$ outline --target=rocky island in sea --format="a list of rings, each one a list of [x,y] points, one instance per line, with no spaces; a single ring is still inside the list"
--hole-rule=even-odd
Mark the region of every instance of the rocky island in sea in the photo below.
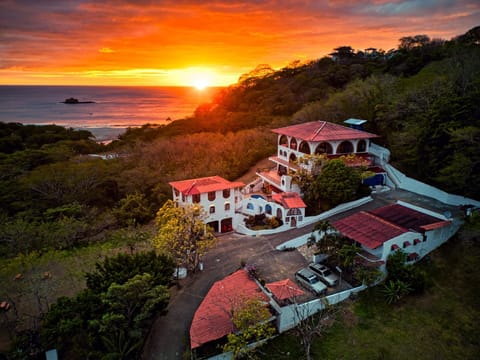
[[[93,101],[79,101],[78,99],[71,97],[72,98],[68,98],[64,101],[61,103],[70,104],[87,104],[96,103]]]

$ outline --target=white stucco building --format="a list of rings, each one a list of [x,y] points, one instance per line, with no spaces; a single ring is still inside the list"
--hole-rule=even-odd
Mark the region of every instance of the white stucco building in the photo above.
[[[207,177],[171,182],[169,183],[172,188],[173,194],[173,199],[179,206],[188,205],[199,205],[206,211],[206,217],[203,221],[208,225],[212,227],[215,232],[225,233],[233,230],[235,211],[236,206],[242,199],[241,189],[246,185],[241,182],[231,182],[218,176]]]
[[[277,141],[277,155],[269,158],[275,165],[274,169],[256,172],[262,180],[264,188],[275,193],[288,192],[292,191],[300,193],[299,186],[292,181],[292,174],[302,168],[311,173],[314,169],[313,162],[308,160],[309,155],[318,154],[325,154],[329,159],[333,159],[354,154],[356,157],[345,163],[349,166],[358,166],[362,165],[369,166],[374,164],[374,156],[368,152],[371,144],[370,140],[379,136],[361,130],[323,121],[314,121],[271,130],[278,134]],[[353,126],[361,126],[365,120],[349,119],[345,122]],[[351,120],[355,120],[356,125],[348,123]]]

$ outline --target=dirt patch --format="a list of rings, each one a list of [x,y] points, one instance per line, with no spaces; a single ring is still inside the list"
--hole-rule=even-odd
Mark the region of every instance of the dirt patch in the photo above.
[[[272,162],[267,158],[265,158],[256,163],[256,164],[249,169],[246,173],[236,180],[236,181],[240,181],[246,184],[250,183],[251,182],[257,178],[256,172],[260,169],[271,168],[272,166]]]

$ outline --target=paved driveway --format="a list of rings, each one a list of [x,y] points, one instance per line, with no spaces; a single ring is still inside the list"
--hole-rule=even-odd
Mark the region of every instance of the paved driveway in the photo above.
[[[218,245],[204,259],[204,271],[191,275],[181,283],[181,288],[172,289],[172,296],[166,315],[157,318],[146,341],[142,358],[146,360],[169,360],[184,359],[183,355],[189,348],[189,328],[196,310],[214,282],[222,279],[239,268],[242,260],[250,264],[257,264],[261,275],[268,282],[284,279],[288,277],[293,278],[294,271],[308,263],[298,251],[287,251],[283,252],[275,250],[276,246],[286,241],[312,231],[313,225],[279,234],[259,237],[243,236],[235,233],[221,236]],[[334,216],[328,220],[333,221],[343,218],[361,210],[371,210],[401,200],[422,205],[443,214],[446,209],[453,212],[456,208],[448,207],[431,199],[407,192],[398,190],[373,196],[375,200],[356,209]]]

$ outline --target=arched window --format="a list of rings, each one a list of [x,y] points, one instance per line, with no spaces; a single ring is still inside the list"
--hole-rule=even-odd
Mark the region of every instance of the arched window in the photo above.
[[[224,206],[225,211],[229,211],[230,209],[230,203],[228,202],[226,202]]]
[[[250,210],[254,210],[254,206],[253,203],[248,203],[247,205],[247,209]]]
[[[331,154],[333,153],[333,149],[331,145],[330,144],[326,142],[321,142],[316,148],[315,153],[318,154]]]
[[[357,152],[366,152],[366,141],[364,140],[360,140],[357,145]]]
[[[291,154],[290,155],[289,162],[295,162],[297,158],[295,154],[293,153]]]
[[[352,153],[354,152],[354,148],[351,142],[349,141],[344,141],[340,143],[337,148],[337,154],[347,154]]]
[[[290,148],[294,150],[298,149],[297,148],[297,142],[295,138],[292,138],[290,141]]]
[[[288,147],[288,141],[287,136],[283,135],[281,137],[280,135],[279,141],[279,145],[283,146]]]
[[[213,205],[211,205],[209,209],[209,213],[212,214],[216,213],[215,212],[215,206]]]
[[[201,200],[200,194],[193,194],[192,197],[192,202],[195,203],[200,203],[200,198]]]
[[[223,197],[225,198],[229,198],[231,193],[231,190],[229,189],[224,189],[223,192]]]
[[[305,154],[310,154],[310,149],[309,145],[306,141],[302,141],[299,146],[299,151]]]
[[[271,205],[267,204],[265,207],[265,213],[271,215],[272,213],[272,209]]]

